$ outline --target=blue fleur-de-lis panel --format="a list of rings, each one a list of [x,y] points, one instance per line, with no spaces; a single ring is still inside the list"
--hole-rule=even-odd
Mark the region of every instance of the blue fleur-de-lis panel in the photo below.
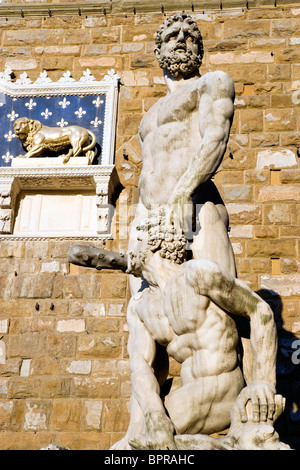
[[[77,96],[72,95],[43,97],[44,96],[15,97],[0,93],[0,167],[7,167],[11,166],[12,159],[18,156],[27,153],[21,142],[14,134],[14,121],[18,118],[25,117],[39,121],[46,126],[55,127],[63,127],[73,125],[77,125],[85,128],[93,132],[96,136],[97,140],[93,165],[101,165],[101,160],[103,137],[106,99],[106,93],[100,94]]]

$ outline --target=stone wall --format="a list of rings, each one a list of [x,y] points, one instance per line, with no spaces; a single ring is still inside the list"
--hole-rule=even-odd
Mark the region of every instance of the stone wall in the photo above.
[[[1,449],[38,449],[54,441],[74,449],[106,449],[124,434],[127,427],[130,386],[127,351],[126,305],[129,297],[127,276],[120,272],[97,272],[69,265],[67,255],[76,240],[1,239],[0,260],[0,444]],[[230,213],[231,237],[237,261],[238,275],[269,302],[274,311],[280,335],[278,369],[278,387],[287,397],[287,409],[279,424],[282,431],[293,444],[300,428],[299,397],[300,380],[299,367],[292,362],[293,342],[300,337],[300,152],[300,4],[246,8],[240,6],[233,8],[194,10],[193,15],[202,31],[205,53],[201,73],[219,69],[226,71],[236,83],[236,110],[227,152],[221,168],[214,179]],[[167,91],[153,53],[155,31],[170,10],[163,12],[157,8],[154,12],[124,11],[107,14],[34,16],[0,18],[0,70],[10,64],[17,77],[24,71],[34,81],[44,69],[54,81],[68,69],[77,80],[87,67],[98,80],[112,67],[121,77],[116,144],[116,165],[123,189],[118,199],[114,219],[115,239],[106,243],[107,249],[126,249],[128,221],[137,198],[137,185],[141,164],[140,152],[136,135],[142,115]],[[176,375],[180,367],[172,362],[171,374]],[[101,241],[92,244],[103,246]]]

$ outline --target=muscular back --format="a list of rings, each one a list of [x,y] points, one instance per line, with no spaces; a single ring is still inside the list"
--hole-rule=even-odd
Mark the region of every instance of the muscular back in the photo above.
[[[187,262],[185,266],[179,267],[177,273],[172,276],[163,292],[158,289],[146,289],[139,300],[133,300],[133,305],[138,316],[152,337],[159,343],[166,347],[168,354],[178,362],[182,364],[181,375],[183,384],[191,381],[196,378],[222,374],[234,370],[238,367],[238,357],[237,352],[238,338],[235,323],[229,315],[219,308],[209,299],[205,296],[198,294],[187,278],[186,269]]]

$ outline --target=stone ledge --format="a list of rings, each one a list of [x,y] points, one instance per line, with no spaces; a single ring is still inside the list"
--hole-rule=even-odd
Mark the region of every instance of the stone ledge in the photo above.
[[[186,0],[154,0],[151,2],[144,0],[103,0],[99,2],[82,1],[78,2],[74,1],[57,3],[53,0],[46,3],[37,3],[33,2],[23,3],[17,3],[8,1],[0,5],[0,16],[5,18],[14,17],[42,16],[46,17],[51,16],[80,15],[96,15],[109,14],[130,13],[134,14],[156,12],[171,12],[183,10],[190,11],[215,10],[237,8],[256,8],[265,6],[269,7],[274,6],[274,0],[224,0],[220,2],[219,0],[202,0],[200,3]],[[299,5],[299,3],[288,0],[280,0],[280,6],[287,5],[294,6]]]

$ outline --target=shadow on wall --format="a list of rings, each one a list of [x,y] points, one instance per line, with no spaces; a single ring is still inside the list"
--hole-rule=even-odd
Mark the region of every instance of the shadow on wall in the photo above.
[[[274,425],[282,440],[296,450],[300,450],[300,340],[294,334],[283,327],[282,310],[283,305],[280,295],[273,291],[262,289],[256,292],[262,298],[269,304],[273,311],[277,329],[278,336],[277,373],[277,392],[283,395],[286,399],[286,409]]]

